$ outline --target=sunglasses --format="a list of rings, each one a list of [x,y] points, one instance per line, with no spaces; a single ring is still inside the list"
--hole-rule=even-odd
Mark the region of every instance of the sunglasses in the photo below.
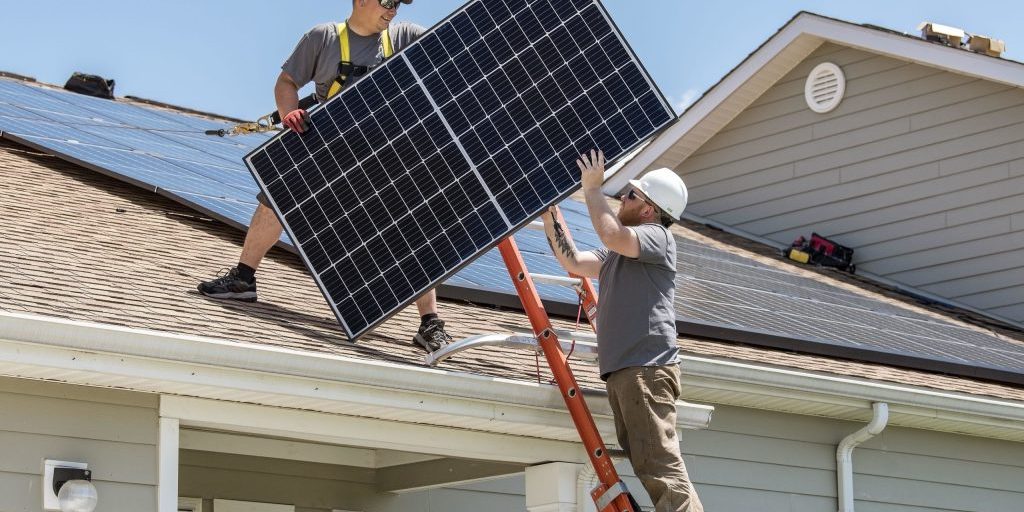
[[[401,3],[407,4],[411,4],[413,0],[378,0],[381,7],[385,9],[390,9],[397,8]]]
[[[648,202],[648,201],[639,195],[635,189],[630,189],[628,193],[627,194],[627,198],[631,200],[636,200],[638,199],[646,203]]]

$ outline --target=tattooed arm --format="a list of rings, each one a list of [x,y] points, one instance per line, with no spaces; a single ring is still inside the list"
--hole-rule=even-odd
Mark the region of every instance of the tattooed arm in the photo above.
[[[574,274],[594,278],[598,277],[602,262],[592,251],[579,252],[572,241],[566,236],[565,227],[559,222],[553,208],[545,212],[542,217],[548,241],[556,258],[565,269]]]

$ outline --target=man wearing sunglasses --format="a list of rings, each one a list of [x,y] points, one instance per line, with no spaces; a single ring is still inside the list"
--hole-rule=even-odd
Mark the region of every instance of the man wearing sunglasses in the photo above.
[[[676,242],[668,228],[678,220],[687,202],[687,190],[682,180],[670,169],[658,169],[630,182],[630,189],[620,197],[621,203],[617,214],[612,211],[601,190],[605,168],[604,153],[593,151],[578,160],[587,207],[596,232],[605,247],[592,251],[578,252],[553,213],[542,215],[548,240],[556,257],[565,269],[575,274],[599,279],[600,293],[596,330],[601,378],[605,381],[614,418],[618,442],[628,455],[635,472],[649,494],[658,512],[703,512],[703,507],[687,474],[676,433],[676,401],[680,395],[679,353],[674,308],[676,261]]]
[[[276,105],[284,126],[300,133],[306,130],[308,117],[305,109],[299,106],[298,89],[314,81],[316,100],[323,102],[358,80],[375,66],[409,44],[425,32],[423,27],[410,23],[390,24],[402,4],[410,4],[413,0],[353,0],[352,13],[344,23],[328,23],[315,26],[304,35],[283,65],[274,90]],[[257,298],[255,272],[262,259],[282,234],[282,227],[262,192],[257,197],[259,203],[248,230],[238,264],[219,277],[199,284],[198,290],[209,297],[254,302]],[[415,302],[421,317],[421,325],[413,341],[429,351],[435,351],[451,341],[451,337],[444,331],[444,323],[437,315],[436,292],[432,290]]]

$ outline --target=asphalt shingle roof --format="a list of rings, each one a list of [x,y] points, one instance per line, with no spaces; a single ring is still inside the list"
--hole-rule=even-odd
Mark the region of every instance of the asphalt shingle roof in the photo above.
[[[0,310],[33,314],[284,347],[311,352],[337,354],[423,366],[423,351],[409,342],[419,321],[414,305],[406,308],[355,344],[347,343],[324,299],[296,256],[278,249],[272,250],[259,270],[260,301],[254,304],[217,301],[198,295],[194,285],[235,262],[244,234],[157,195],[6,141],[0,141],[0,229],[6,240],[0,247]],[[812,356],[716,341],[680,338],[680,344],[687,353],[705,357],[729,359],[1024,401],[1024,388],[827,357]],[[530,351],[494,347],[466,351],[441,364],[444,369],[519,380],[551,380],[549,371]],[[698,225],[677,226],[681,234],[728,250],[859,290],[906,304],[915,301],[852,277],[790,265],[768,248]],[[455,338],[490,332],[528,331],[528,323],[523,313],[463,302],[441,301],[440,310]],[[573,370],[582,387],[602,389],[595,365],[576,360]],[[558,327],[573,328],[571,320],[553,319]],[[936,315],[962,314],[917,306]],[[1019,341],[1021,333],[1007,332]]]

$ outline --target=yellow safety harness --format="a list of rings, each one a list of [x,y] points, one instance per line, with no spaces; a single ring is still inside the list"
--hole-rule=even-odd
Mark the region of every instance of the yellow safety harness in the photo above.
[[[348,34],[347,26],[346,22],[337,23],[336,30],[338,35],[341,55],[341,63],[351,63],[351,59]],[[393,47],[387,28],[380,34],[383,56],[386,59],[393,55]],[[331,98],[341,91],[348,77],[348,74],[341,74],[330,87],[327,98]]]
[[[281,120],[277,117],[278,113],[274,111],[260,118],[256,122],[248,123],[241,123],[229,129],[206,130],[205,134],[219,136],[266,132],[274,128],[275,124]],[[338,35],[341,55],[341,63],[349,66],[340,66],[340,70],[352,69],[347,26],[345,22],[336,24],[336,30]],[[387,59],[392,56],[394,52],[393,46],[387,28],[380,35],[383,58]],[[330,87],[327,98],[332,98],[342,90],[348,78],[347,74],[341,73]]]

